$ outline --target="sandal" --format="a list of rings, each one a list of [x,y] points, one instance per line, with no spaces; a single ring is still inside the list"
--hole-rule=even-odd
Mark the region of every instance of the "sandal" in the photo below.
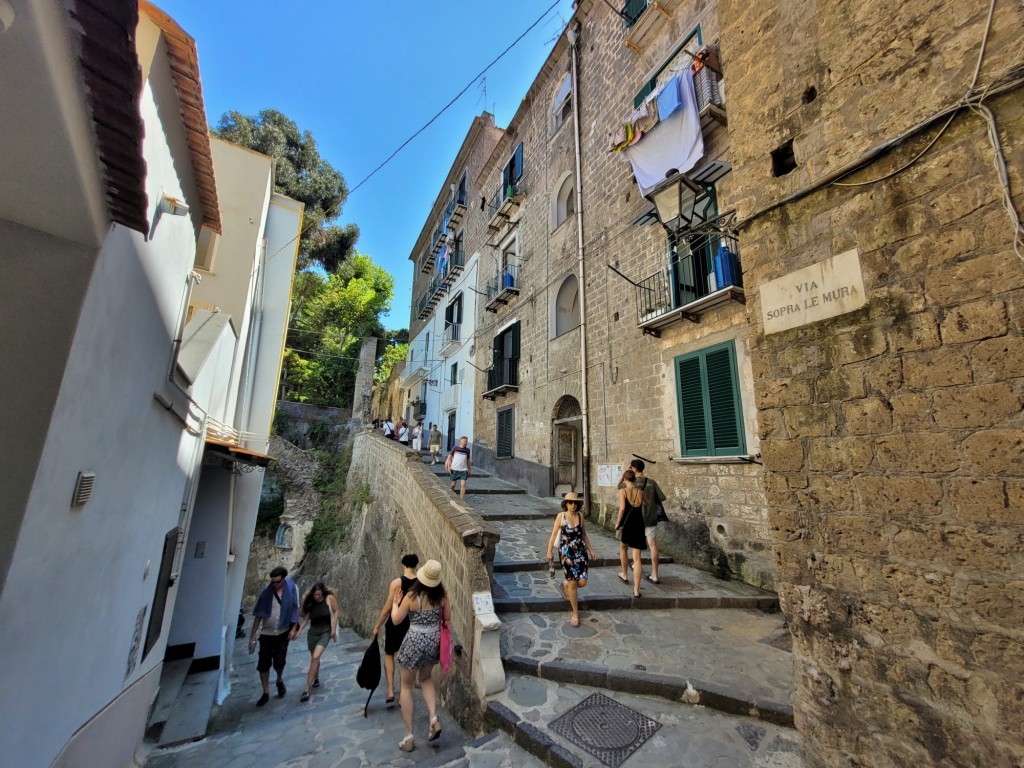
[[[305,691],[301,694],[300,698],[300,702],[308,702],[310,698],[310,694]]]
[[[647,576],[646,578],[649,582],[654,584],[657,585],[661,583],[660,580],[651,576]]]
[[[395,699],[394,695],[393,695],[386,697],[385,704],[390,707],[394,705]]]
[[[633,594],[633,598],[637,599],[641,598],[641,593],[639,592],[634,592]]]
[[[629,579],[625,576],[621,574],[617,573],[616,575],[620,581],[627,584],[629,583]]]
[[[570,619],[570,625],[573,627],[579,627],[580,623],[579,617],[577,616],[572,616]]]
[[[431,720],[429,733],[428,737],[428,741],[433,741],[440,737],[443,730],[439,721],[436,717]]]
[[[405,752],[411,752],[415,749],[414,738],[412,735],[408,735],[400,741],[398,745],[399,749]]]

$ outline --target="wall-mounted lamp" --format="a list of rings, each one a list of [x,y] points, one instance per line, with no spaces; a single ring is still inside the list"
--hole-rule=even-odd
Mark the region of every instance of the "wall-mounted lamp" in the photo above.
[[[190,210],[189,206],[182,201],[174,197],[168,195],[164,195],[161,200],[158,207],[158,213],[177,216],[187,216]]]
[[[666,229],[677,233],[682,227],[688,227],[693,219],[696,200],[703,190],[702,186],[685,174],[671,170],[666,179],[648,193],[645,197],[655,205],[657,215],[659,220]]]

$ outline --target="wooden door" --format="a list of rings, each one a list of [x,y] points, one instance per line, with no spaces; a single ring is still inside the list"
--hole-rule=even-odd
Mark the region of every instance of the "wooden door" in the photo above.
[[[565,484],[575,488],[577,481],[576,431],[573,427],[555,426],[556,449],[555,484],[560,485]]]

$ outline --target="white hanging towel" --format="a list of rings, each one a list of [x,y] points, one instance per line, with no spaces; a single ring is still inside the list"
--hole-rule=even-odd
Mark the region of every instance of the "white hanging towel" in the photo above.
[[[654,187],[666,178],[666,173],[673,168],[684,174],[692,168],[704,154],[703,141],[692,78],[688,67],[682,74],[674,77],[665,85],[665,89],[678,89],[681,106],[647,132],[639,142],[622,150],[630,162],[641,192],[644,196]]]

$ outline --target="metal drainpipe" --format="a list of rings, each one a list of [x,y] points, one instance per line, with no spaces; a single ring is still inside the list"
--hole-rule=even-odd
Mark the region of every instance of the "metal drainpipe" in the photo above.
[[[588,380],[586,320],[583,210],[581,156],[578,63],[578,45],[580,26],[578,22],[567,30],[567,37],[570,44],[575,156],[576,209],[577,229],[578,275],[579,300],[581,323],[580,327],[582,436],[583,492],[584,503],[590,508],[590,458],[589,435]]]

